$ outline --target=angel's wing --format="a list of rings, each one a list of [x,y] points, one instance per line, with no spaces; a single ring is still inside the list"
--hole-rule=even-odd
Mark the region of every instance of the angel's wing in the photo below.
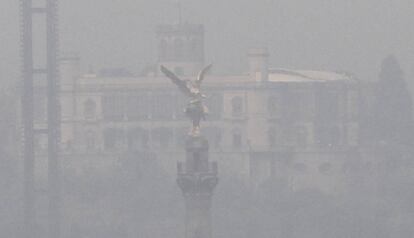
[[[197,80],[195,81],[197,86],[200,87],[204,79],[205,74],[211,69],[212,65],[211,63],[210,65],[206,66],[199,74]]]
[[[174,84],[177,85],[180,90],[181,91],[188,96],[191,96],[191,92],[189,88],[187,87],[187,83],[183,80],[178,77],[172,72],[168,69],[162,65],[160,67],[161,72],[167,77],[171,79]]]

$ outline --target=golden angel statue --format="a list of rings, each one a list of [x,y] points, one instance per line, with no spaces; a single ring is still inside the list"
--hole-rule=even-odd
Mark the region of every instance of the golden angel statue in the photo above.
[[[211,64],[201,70],[196,80],[193,81],[189,80],[185,80],[181,79],[171,71],[165,67],[161,65],[160,69],[163,74],[167,77],[171,79],[174,84],[178,86],[179,90],[185,94],[190,100],[185,110],[186,115],[192,120],[193,125],[192,129],[190,133],[191,136],[200,136],[200,123],[203,118],[203,121],[208,113],[208,108],[204,105],[203,101],[206,97],[201,91],[201,85],[204,79],[206,73],[211,69],[212,65]]]

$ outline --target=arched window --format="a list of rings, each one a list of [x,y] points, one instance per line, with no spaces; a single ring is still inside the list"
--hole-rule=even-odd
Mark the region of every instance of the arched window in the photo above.
[[[94,100],[90,99],[89,99],[85,101],[84,106],[84,112],[85,118],[86,118],[90,119],[95,117],[96,115],[96,104]]]
[[[243,111],[243,99],[239,96],[237,96],[231,99],[233,100],[231,101],[232,105],[232,113],[233,117],[240,117],[242,115]]]

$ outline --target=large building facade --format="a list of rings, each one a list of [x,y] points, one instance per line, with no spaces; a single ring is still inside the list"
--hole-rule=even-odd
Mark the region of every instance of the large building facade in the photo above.
[[[345,73],[299,70],[273,69],[268,64],[269,52],[265,49],[251,49],[246,56],[250,67],[244,74],[227,76],[208,75],[203,85],[207,95],[206,103],[209,109],[208,120],[202,123],[203,132],[210,142],[210,157],[219,163],[222,174],[239,178],[254,185],[259,185],[272,178],[284,181],[294,189],[317,186],[324,190],[333,191],[337,176],[343,168],[343,161],[352,156],[359,143],[359,82],[353,77]],[[168,173],[175,174],[177,159],[184,158],[184,142],[191,125],[183,112],[186,100],[169,80],[158,72],[159,65],[165,65],[183,78],[193,79],[204,64],[204,30],[202,25],[181,24],[160,26],[157,30],[158,46],[158,61],[142,75],[136,76],[117,70],[108,70],[97,73],[82,74],[78,57],[71,56],[61,59],[62,153],[67,158],[64,165],[75,173],[82,173],[82,168],[98,167],[107,168],[127,154],[138,157],[150,154]]]

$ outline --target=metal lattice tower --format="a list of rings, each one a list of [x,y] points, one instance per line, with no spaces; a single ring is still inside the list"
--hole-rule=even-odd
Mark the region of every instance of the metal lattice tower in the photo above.
[[[21,18],[22,62],[23,91],[22,100],[23,142],[24,172],[24,237],[34,237],[36,228],[36,194],[35,175],[34,171],[36,160],[34,144],[36,134],[47,134],[48,178],[48,238],[56,238],[60,237],[60,209],[61,205],[60,190],[60,167],[58,154],[59,150],[60,130],[60,118],[58,86],[58,31],[57,0],[45,0],[44,6],[34,8],[32,0],[20,0],[21,8]],[[34,79],[41,75],[46,81],[47,115],[47,128],[36,128],[34,121],[34,111],[35,106],[34,99],[35,86]],[[46,37],[45,35],[46,50],[45,54],[46,62],[43,67],[37,68],[41,60],[34,56],[33,50],[34,46],[34,27],[34,16],[43,17],[46,28]]]

